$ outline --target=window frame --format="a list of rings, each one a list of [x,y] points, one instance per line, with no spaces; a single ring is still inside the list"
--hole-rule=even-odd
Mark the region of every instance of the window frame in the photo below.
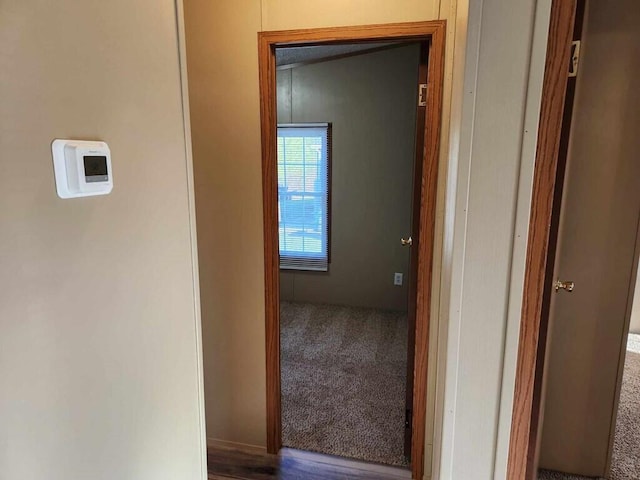
[[[279,129],[284,128],[294,128],[298,129],[309,128],[322,128],[326,129],[326,160],[327,164],[326,171],[327,178],[326,183],[327,200],[326,203],[326,245],[327,269],[314,268],[304,264],[306,258],[289,255],[285,255],[284,257],[300,263],[299,267],[288,265],[282,266],[282,254],[280,254],[280,247],[278,242],[279,266],[279,270],[293,272],[298,271],[324,273],[328,273],[331,262],[331,247],[332,217],[332,152],[333,148],[332,129],[332,122],[300,122],[298,123],[278,123],[276,127],[276,159],[277,157],[277,141]]]

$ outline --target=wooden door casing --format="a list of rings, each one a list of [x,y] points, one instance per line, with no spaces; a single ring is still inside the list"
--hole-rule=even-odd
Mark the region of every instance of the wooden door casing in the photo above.
[[[416,286],[416,315],[413,377],[411,464],[413,478],[422,480],[424,467],[429,332],[435,224],[437,179],[441,126],[446,20],[435,21],[265,32],[258,32],[258,47],[261,121],[264,237],[266,359],[267,449],[269,453],[277,453],[281,447],[280,347],[279,288],[279,268],[276,139],[277,124],[275,47],[280,46],[336,44],[386,40],[425,41],[429,44],[426,118],[423,131],[418,133],[423,136],[422,175],[420,190],[420,209],[417,253],[419,261]]]
[[[420,106],[418,103],[416,119],[416,142],[413,178],[412,205],[412,220],[410,236],[415,240],[411,248],[408,284],[408,334],[406,400],[406,408],[408,425],[405,426],[405,456],[411,458],[412,427],[411,420],[413,416],[414,375],[415,365],[415,335],[417,304],[417,289],[419,260],[418,256],[419,245],[421,187],[422,181],[424,138],[418,133],[424,131],[426,116],[426,105]],[[420,50],[417,92],[419,85],[427,83],[428,69],[428,44],[422,42]]]

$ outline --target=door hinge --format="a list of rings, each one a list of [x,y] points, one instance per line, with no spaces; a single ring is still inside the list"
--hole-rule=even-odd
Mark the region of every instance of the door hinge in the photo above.
[[[569,69],[569,77],[576,77],[577,75],[579,65],[580,53],[580,46],[581,42],[578,40],[572,42],[571,47],[571,53]]]
[[[418,106],[423,107],[421,106],[426,106],[427,102],[427,88],[428,84],[424,83],[423,84],[419,84]]]
[[[410,409],[406,409],[405,414],[405,427],[406,429],[410,429],[412,425],[412,412]]]

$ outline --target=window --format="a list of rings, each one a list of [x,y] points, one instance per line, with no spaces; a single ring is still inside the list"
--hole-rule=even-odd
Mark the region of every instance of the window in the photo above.
[[[278,126],[277,143],[279,243],[280,269],[327,271],[329,260],[329,224],[330,200],[329,196],[330,174],[330,124],[287,124]]]

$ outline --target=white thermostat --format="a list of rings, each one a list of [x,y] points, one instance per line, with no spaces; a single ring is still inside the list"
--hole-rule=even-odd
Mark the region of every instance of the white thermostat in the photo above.
[[[108,194],[112,191],[113,184],[110,151],[106,143],[98,141],[90,141],[55,139],[52,144],[52,150],[57,193],[60,198],[69,198]]]

